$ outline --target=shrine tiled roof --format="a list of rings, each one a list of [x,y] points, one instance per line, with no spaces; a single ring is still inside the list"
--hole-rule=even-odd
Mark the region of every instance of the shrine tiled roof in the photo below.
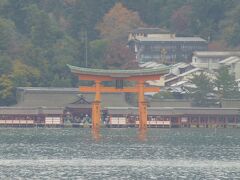
[[[190,107],[182,107],[184,108],[176,107],[150,107],[148,108],[148,112],[150,115],[165,116],[170,115],[168,116],[181,115],[187,117],[187,116],[198,115],[212,115],[216,116],[229,115],[239,115],[239,108],[206,108],[198,107],[194,108]],[[113,115],[116,114],[126,114],[137,115],[138,113],[138,109],[135,107],[105,107],[106,110],[108,110],[109,114]]]
[[[63,114],[63,112],[64,108],[60,107],[0,107],[0,115],[32,115],[46,114],[51,115],[56,115]]]
[[[17,89],[18,99],[18,103],[14,106],[17,107],[47,107],[49,108],[60,107],[62,108],[68,106],[76,106],[76,104],[81,104],[81,106],[83,106],[82,104],[88,104],[84,102],[79,102],[82,98],[84,99],[91,104],[93,100],[94,102],[95,93],[83,93],[79,91],[79,88],[61,88],[53,87],[55,88],[43,87],[18,87]],[[126,100],[125,94],[123,93],[102,93],[101,99],[101,103],[102,107],[110,106],[111,107],[125,107],[129,106],[129,105]]]
[[[148,69],[144,69],[128,70],[102,69],[98,69],[86,68],[69,65],[68,66],[72,73],[81,74],[92,75],[101,76],[120,77],[140,76],[155,75],[163,75],[168,73],[169,71],[169,67],[164,65],[159,67],[155,69],[150,68]]]

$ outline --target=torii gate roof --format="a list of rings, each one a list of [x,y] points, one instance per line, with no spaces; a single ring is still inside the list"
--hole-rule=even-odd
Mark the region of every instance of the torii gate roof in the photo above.
[[[72,73],[86,75],[105,76],[113,77],[114,78],[124,78],[134,76],[143,76],[156,75],[160,75],[160,76],[168,73],[169,71],[169,67],[163,65],[161,68],[161,66],[155,69],[145,69],[127,70],[122,70],[104,69],[98,69],[86,68],[69,65],[67,65],[70,69]]]

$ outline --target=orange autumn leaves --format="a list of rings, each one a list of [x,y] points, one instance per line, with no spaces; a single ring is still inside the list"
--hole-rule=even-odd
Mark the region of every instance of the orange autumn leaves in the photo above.
[[[116,3],[114,7],[107,13],[104,16],[101,22],[97,24],[96,29],[100,31],[100,34],[102,38],[110,40],[116,40],[121,41],[125,40],[125,43],[129,31],[139,27],[145,26],[141,19],[140,18],[137,12],[129,10],[120,3]]]

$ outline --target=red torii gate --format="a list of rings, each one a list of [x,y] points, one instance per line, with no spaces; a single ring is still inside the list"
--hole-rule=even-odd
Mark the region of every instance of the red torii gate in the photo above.
[[[156,69],[148,69],[126,70],[113,70],[97,69],[85,68],[68,65],[72,73],[76,74],[80,80],[94,81],[95,85],[91,87],[87,86],[82,86],[79,88],[80,92],[95,92],[95,98],[92,104],[92,128],[100,128],[101,111],[100,107],[101,97],[101,92],[127,92],[138,93],[139,120],[139,129],[147,129],[147,104],[144,98],[144,92],[159,92],[161,88],[157,87],[145,87],[144,85],[146,81],[151,80],[159,80],[162,75],[168,73],[169,68],[164,66]],[[100,83],[104,81],[116,81],[116,87],[106,87]],[[123,81],[135,81],[137,84],[133,87],[123,87]]]

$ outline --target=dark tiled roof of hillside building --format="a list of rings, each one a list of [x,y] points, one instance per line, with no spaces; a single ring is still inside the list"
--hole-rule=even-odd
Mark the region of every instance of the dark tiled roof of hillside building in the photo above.
[[[138,40],[139,41],[146,43],[152,42],[150,43],[157,42],[201,42],[206,43],[208,42],[204,39],[200,37],[179,37],[171,38],[155,37],[139,37]]]
[[[171,33],[169,30],[161,28],[138,28],[133,30],[129,33],[135,33],[150,34],[167,34]]]

